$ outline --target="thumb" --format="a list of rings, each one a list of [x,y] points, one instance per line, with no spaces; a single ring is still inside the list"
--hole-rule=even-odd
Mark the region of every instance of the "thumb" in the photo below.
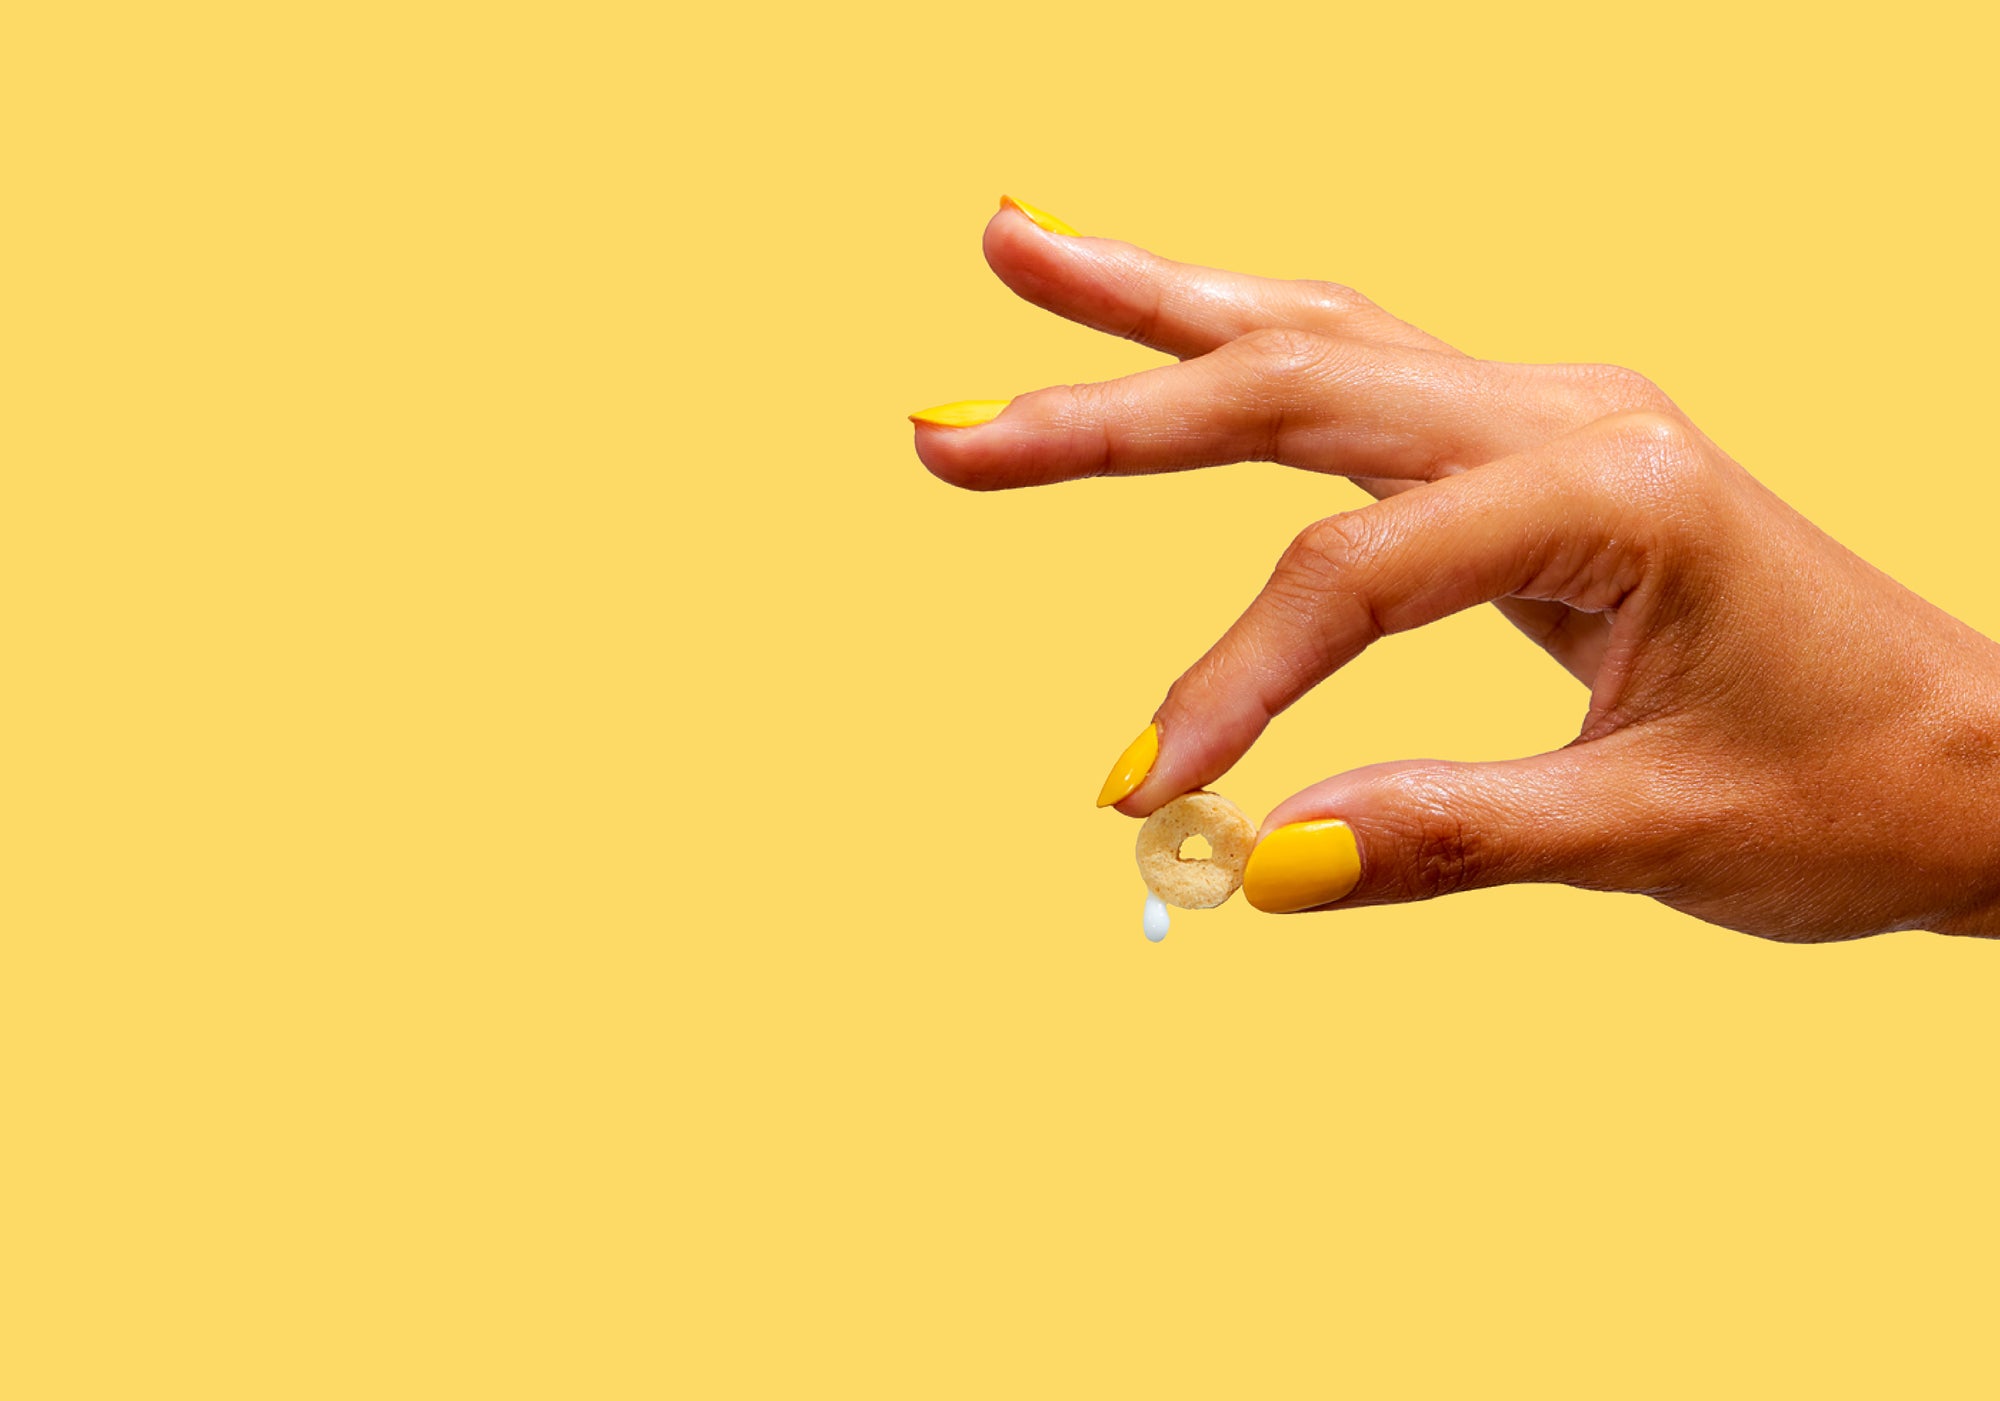
[[[1275,913],[1423,900],[1464,890],[1521,882],[1553,882],[1607,890],[1644,888],[1661,867],[1670,832],[1652,809],[1648,783],[1632,781],[1631,762],[1606,739],[1516,761],[1490,763],[1407,761],[1365,767],[1319,783],[1280,804],[1267,820],[1244,873],[1243,894],[1258,910]]]

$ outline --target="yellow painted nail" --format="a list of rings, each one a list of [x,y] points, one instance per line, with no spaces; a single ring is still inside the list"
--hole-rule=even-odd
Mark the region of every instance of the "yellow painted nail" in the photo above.
[[[909,415],[911,422],[940,426],[957,427],[976,426],[990,421],[997,416],[1011,403],[1011,399],[959,401],[925,409]]]
[[[1001,195],[1000,208],[1013,208],[1022,213],[1040,228],[1055,234],[1070,236],[1079,236],[1079,231],[1054,215],[1018,200],[1009,195]]]
[[[1126,748],[1114,764],[1101,789],[1097,802],[1099,809],[1117,803],[1134,791],[1147,777],[1157,757],[1159,749],[1159,732],[1157,724],[1151,724]]]
[[[1244,870],[1243,894],[1254,907],[1268,913],[1289,913],[1333,902],[1348,894],[1359,881],[1360,869],[1357,842],[1351,829],[1344,821],[1329,819],[1288,824],[1271,832],[1255,847]]]

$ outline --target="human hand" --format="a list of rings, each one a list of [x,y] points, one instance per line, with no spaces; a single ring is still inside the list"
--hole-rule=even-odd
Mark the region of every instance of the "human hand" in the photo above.
[[[985,229],[985,256],[1002,281],[1036,305],[1182,358],[1115,382],[1044,389],[966,412],[917,414],[916,449],[929,470],[955,485],[984,490],[1265,459],[1355,478],[1380,500],[1306,526],[1243,616],[1179,680],[1107,784],[1103,800],[1136,817],[1225,773],[1278,713],[1377,639],[1489,600],[1591,689],[1579,738],[1556,752],[1503,763],[1399,762],[1350,771],[1288,798],[1266,820],[1244,881],[1249,901],[1270,912],[1397,902],[1518,881],[1640,892],[1714,923],[1779,940],[1823,941],[1905,928],[2000,936],[2000,647],[1895,583],[1811,525],[1711,443],[1642,375],[1609,366],[1504,364],[1470,358],[1335,284],[1269,280],[1172,263],[1124,242],[1075,236],[1049,217],[1004,206]]]

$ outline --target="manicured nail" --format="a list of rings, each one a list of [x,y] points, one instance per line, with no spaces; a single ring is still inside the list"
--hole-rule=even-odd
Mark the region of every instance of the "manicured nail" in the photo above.
[[[951,427],[968,427],[987,423],[997,416],[1010,404],[1010,400],[978,400],[953,402],[926,409],[909,415],[911,422]]]
[[[1099,809],[1117,803],[1136,790],[1148,775],[1157,757],[1159,749],[1159,732],[1157,724],[1151,724],[1126,748],[1114,764],[1100,791],[1097,801]]]
[[[1079,236],[1079,231],[1054,215],[1018,200],[1008,195],[1001,195],[1000,208],[1013,208],[1022,213],[1039,227],[1051,233],[1069,236]]]
[[[1287,913],[1308,909],[1340,899],[1353,889],[1361,875],[1357,844],[1351,828],[1344,821],[1329,819],[1288,824],[1271,832],[1253,849],[1244,872],[1243,892],[1253,907],[1268,913]]]

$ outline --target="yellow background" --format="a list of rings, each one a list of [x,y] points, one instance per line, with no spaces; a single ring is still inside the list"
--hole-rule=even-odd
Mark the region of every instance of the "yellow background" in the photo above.
[[[925,404],[1126,373],[1158,358],[1019,304],[984,269],[978,234],[1002,190],[1182,259],[1345,282],[1478,355],[1629,363],[1658,379],[1711,435],[1839,539],[1988,634],[2000,632],[1993,550],[1993,30],[1946,6],[1768,21],[1757,7],[1088,7],[258,6],[15,6],[0,42],[7,255],[0,269],[0,571],[5,583],[0,800],[0,1391],[10,1396],[1974,1396],[1994,1393],[1996,949],[1918,934],[1808,950],[1753,942],[1633,899],[1533,888],[1291,921],[1232,905],[1142,941],[1130,821],[1090,806],[1104,768],[1308,521],[1361,500],[1348,484],[1264,466],[992,496],[957,493],[921,471],[903,414]],[[1316,778],[1376,759],[1505,757],[1565,742],[1584,694],[1487,610],[1381,646],[1288,715],[1219,788],[1257,815]]]

